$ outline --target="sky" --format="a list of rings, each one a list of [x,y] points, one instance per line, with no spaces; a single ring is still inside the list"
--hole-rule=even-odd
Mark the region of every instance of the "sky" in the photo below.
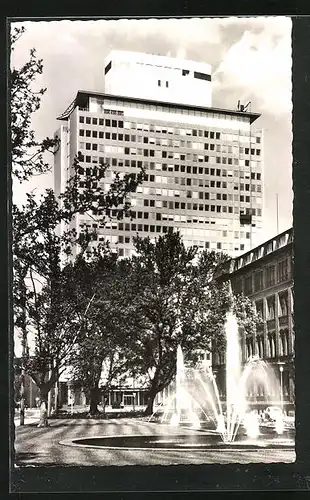
[[[244,18],[237,17],[225,18],[132,19],[84,21],[75,20],[35,21],[23,22],[26,32],[19,41],[12,55],[11,65],[18,68],[27,60],[31,48],[36,48],[38,57],[43,59],[44,72],[36,81],[35,88],[47,87],[47,91],[42,100],[41,109],[34,115],[33,124],[37,137],[53,136],[59,125],[57,118],[74,99],[78,90],[85,90],[103,92],[104,59],[111,49],[126,50],[185,58],[212,65],[212,102],[214,107],[236,109],[238,100],[244,103],[251,101],[251,111],[260,113],[261,117],[254,123],[255,128],[264,129],[264,215],[261,242],[273,237],[277,232],[277,197],[278,193],[278,232],[284,231],[292,225],[292,155],[291,148],[292,136],[291,115],[292,111],[291,92],[291,21],[289,17],[268,17]],[[35,188],[39,192],[53,185],[52,173],[44,176],[37,177],[28,184],[14,186],[14,198],[17,202],[23,200],[25,192]],[[12,22],[12,28],[21,24]]]

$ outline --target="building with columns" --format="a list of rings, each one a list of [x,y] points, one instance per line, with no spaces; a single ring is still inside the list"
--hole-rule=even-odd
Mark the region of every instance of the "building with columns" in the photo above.
[[[230,280],[234,293],[242,293],[250,298],[256,306],[256,310],[261,320],[257,327],[255,335],[249,335],[245,332],[240,332],[241,336],[242,359],[243,363],[255,356],[267,361],[273,368],[281,387],[284,407],[290,407],[294,402],[294,344],[293,311],[293,228],[285,231],[264,243],[236,258],[230,260],[224,278]],[[222,388],[225,387],[225,358],[223,353],[214,353],[212,365]],[[252,398],[257,399],[255,393]]]

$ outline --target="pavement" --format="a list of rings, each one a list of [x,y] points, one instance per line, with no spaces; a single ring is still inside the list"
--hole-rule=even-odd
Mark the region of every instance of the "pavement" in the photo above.
[[[32,409],[26,409],[25,412],[24,424],[26,425],[38,423],[39,422],[39,418],[40,410],[36,408]],[[16,427],[20,426],[20,416],[19,411],[16,411],[14,418],[14,424]]]
[[[27,423],[23,426],[16,427],[15,448],[15,465],[20,466],[82,466],[167,465],[191,464],[268,463],[290,463],[295,461],[295,453],[293,449],[270,449],[240,450],[233,448],[219,451],[215,449],[199,451],[185,450],[187,451],[154,449],[137,450],[131,449],[99,449],[74,446],[70,446],[70,442],[74,439],[98,436],[141,435],[165,435],[180,434],[180,429],[131,418],[111,418],[106,420],[90,419],[64,419],[51,419],[49,428],[37,428],[36,423]],[[198,432],[190,429],[182,429],[182,434],[192,434]]]

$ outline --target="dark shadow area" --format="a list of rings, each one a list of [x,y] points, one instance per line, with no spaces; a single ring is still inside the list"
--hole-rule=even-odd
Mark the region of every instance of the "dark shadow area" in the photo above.
[[[144,410],[135,412],[131,411],[109,412],[101,412],[96,415],[90,415],[88,411],[82,412],[72,413],[65,410],[60,410],[58,413],[50,417],[50,420],[65,419],[73,419],[77,420],[82,419],[87,419],[106,420],[110,419],[133,418],[144,417]]]
[[[33,460],[37,460],[37,459],[40,454],[41,453],[31,452],[17,452],[15,455],[15,461],[14,461],[16,465],[25,465],[25,461]]]

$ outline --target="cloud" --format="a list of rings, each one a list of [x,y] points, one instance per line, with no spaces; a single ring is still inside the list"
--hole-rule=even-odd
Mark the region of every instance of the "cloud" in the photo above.
[[[291,45],[290,30],[282,31],[277,23],[273,24],[276,29],[271,29],[271,25],[267,23],[257,33],[246,30],[243,34],[242,38],[232,45],[225,54],[214,75],[214,91],[229,92],[237,88],[242,100],[248,100],[254,98],[262,111],[272,110],[276,113],[283,114],[291,111]],[[283,19],[279,24],[283,26]]]

